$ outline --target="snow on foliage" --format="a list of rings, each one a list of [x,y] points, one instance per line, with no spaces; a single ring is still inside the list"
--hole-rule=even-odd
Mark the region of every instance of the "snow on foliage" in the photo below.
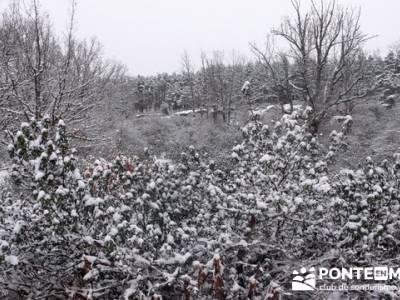
[[[119,156],[112,161],[99,159],[92,163],[78,161],[69,147],[64,122],[59,122],[56,128],[51,128],[47,119],[23,124],[8,148],[13,164],[11,174],[16,192],[2,194],[1,216],[4,228],[0,232],[0,259],[9,264],[0,263],[1,272],[0,283],[3,290],[17,291],[28,298],[42,298],[51,295],[74,299],[211,299],[273,299],[290,294],[287,285],[292,271],[304,265],[363,264],[365,257],[375,257],[383,261],[396,258],[399,246],[400,184],[400,155],[396,155],[393,162],[385,161],[378,165],[369,158],[360,170],[344,170],[338,174],[331,172],[329,167],[337,151],[345,145],[345,132],[350,122],[332,136],[329,148],[325,152],[310,132],[306,119],[311,110],[295,107],[293,113],[285,116],[273,126],[266,126],[255,117],[243,129],[243,141],[233,148],[232,166],[225,171],[203,157],[192,147],[176,161]],[[317,293],[316,297],[320,300],[324,296]]]
[[[247,94],[249,92],[250,88],[250,83],[249,81],[245,81],[241,89],[241,91],[243,94]]]
[[[5,185],[6,182],[9,174],[8,174],[7,170],[0,170],[0,187],[4,185]]]
[[[14,266],[18,265],[18,261],[19,263],[18,257],[17,257],[13,255],[8,255],[10,256],[5,256],[4,261],[9,264]]]

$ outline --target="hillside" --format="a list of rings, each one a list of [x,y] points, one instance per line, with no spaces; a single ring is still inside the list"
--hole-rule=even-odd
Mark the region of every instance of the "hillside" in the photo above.
[[[359,160],[368,155],[382,159],[392,155],[400,150],[400,102],[393,109],[387,109],[378,103],[376,98],[371,98],[356,107],[353,117],[354,121],[353,129],[349,139],[350,145],[350,152],[346,161],[353,165],[354,159]]]
[[[112,141],[106,147],[102,146],[91,148],[92,154],[97,153],[103,157],[110,158],[117,153],[143,156],[144,149],[148,148],[153,155],[164,156],[175,159],[182,152],[193,146],[202,153],[208,153],[209,157],[222,164],[229,159],[232,147],[240,141],[242,135],[240,128],[246,124],[250,117],[249,106],[243,105],[235,113],[230,126],[220,121],[216,123],[199,114],[175,115],[165,116],[161,114],[153,113],[143,117],[134,116],[128,119],[124,119],[107,128],[106,135],[110,136]],[[348,147],[337,160],[337,167],[347,166],[356,167],[365,157],[370,156],[375,158],[379,161],[392,156],[400,147],[400,104],[388,110],[378,100],[378,95],[358,101],[353,111],[353,127],[347,138]],[[278,106],[269,104],[262,104],[254,107],[254,111],[260,114],[262,121],[270,124],[280,118],[281,112]],[[338,128],[338,122],[331,118],[324,123],[321,129],[320,134],[326,142],[330,132]],[[330,114],[335,115],[335,110]]]

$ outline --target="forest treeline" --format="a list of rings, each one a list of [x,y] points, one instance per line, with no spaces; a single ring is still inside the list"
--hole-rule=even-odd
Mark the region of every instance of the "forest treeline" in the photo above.
[[[94,129],[99,120],[115,120],[114,116],[123,114],[127,119],[150,110],[160,111],[166,114],[179,110],[191,110],[212,115],[214,120],[218,118],[231,124],[231,112],[243,106],[252,107],[262,103],[275,103],[284,108],[287,103],[292,109],[293,101],[299,101],[313,107],[312,123],[316,129],[333,108],[345,114],[350,113],[357,100],[361,100],[377,90],[384,94],[384,101],[394,102],[390,97],[398,92],[396,75],[399,71],[399,50],[396,46],[384,57],[377,54],[368,54],[363,47],[369,36],[361,32],[358,11],[341,8],[336,2],[319,6],[312,6],[309,14],[302,14],[298,2],[292,2],[296,18],[285,18],[261,45],[249,44],[255,56],[248,59],[238,54],[219,51],[210,54],[202,53],[199,65],[196,69],[185,51],[181,58],[182,72],[170,74],[164,73],[152,76],[129,76],[124,65],[104,58],[100,42],[94,39],[81,41],[75,34],[75,4],[73,3],[66,33],[61,37],[54,33],[49,17],[35,0],[28,7],[16,1],[2,14],[0,30],[0,92],[1,128],[6,129],[32,117],[39,118],[49,114],[54,124],[62,117],[76,131],[70,135],[81,135]],[[274,41],[279,38],[287,42],[290,50],[280,52]]]

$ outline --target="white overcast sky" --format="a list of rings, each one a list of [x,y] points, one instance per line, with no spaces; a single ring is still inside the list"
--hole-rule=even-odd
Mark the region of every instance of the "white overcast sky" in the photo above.
[[[185,48],[196,64],[202,51],[223,50],[230,53],[232,49],[246,55],[251,56],[248,46],[249,42],[263,43],[264,38],[273,26],[277,26],[285,15],[291,15],[290,0],[77,0],[77,35],[82,38],[97,37],[104,46],[106,56],[124,63],[132,74],[150,74],[179,71],[181,67],[180,58]],[[387,47],[400,40],[400,0],[338,0],[339,3],[345,6],[361,7],[363,31],[371,35],[379,35],[369,42],[367,48],[372,51],[379,48],[384,52]],[[66,28],[70,0],[40,0],[41,5],[49,14],[57,32],[62,33]],[[0,8],[3,10],[9,0],[0,0]],[[305,4],[309,0],[302,0]]]

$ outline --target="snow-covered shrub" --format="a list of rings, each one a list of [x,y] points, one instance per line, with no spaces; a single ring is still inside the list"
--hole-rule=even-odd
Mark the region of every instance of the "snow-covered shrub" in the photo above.
[[[69,148],[64,124],[61,120],[55,128],[50,128],[48,118],[44,117],[41,121],[33,120],[29,123],[23,123],[20,130],[13,137],[12,143],[8,147],[13,163],[11,175],[15,183],[20,198],[10,194],[2,201],[5,208],[2,216],[5,228],[0,237],[6,247],[2,247],[1,254],[6,270],[1,278],[2,290],[17,291],[23,297],[37,297],[45,295],[81,295],[86,296],[103,293],[101,289],[97,290],[92,282],[99,274],[98,269],[107,269],[107,272],[112,273],[112,262],[106,258],[111,251],[106,239],[107,231],[98,231],[113,225],[106,218],[97,223],[92,207],[102,203],[104,199],[91,197],[87,184],[81,175],[74,154],[74,150]]]
[[[364,167],[356,171],[348,170],[342,170],[343,175],[335,184],[337,195],[334,206],[336,211],[335,219],[339,229],[342,224],[342,229],[338,231],[339,245],[343,249],[352,248],[351,258],[355,260],[373,256],[386,257],[391,257],[396,253],[399,246],[400,235],[400,192],[399,188],[400,180],[400,154],[395,154],[392,167],[387,160],[383,161],[381,165],[376,165],[368,156]]]
[[[113,161],[97,160],[88,163],[81,172],[66,139],[65,125],[61,121],[55,129],[49,128],[46,118],[26,124],[15,135],[9,149],[14,164],[12,173],[18,194],[2,193],[1,220],[4,228],[0,232],[1,286],[6,290],[18,291],[25,297],[55,295],[77,299],[186,299],[275,299],[288,293],[287,286],[293,269],[322,262],[329,264],[341,263],[363,264],[366,257],[394,258],[398,246],[400,156],[396,156],[393,166],[388,161],[377,167],[369,158],[359,171],[345,170],[338,174],[331,171],[335,153],[343,147],[351,118],[344,117],[340,131],[332,133],[329,145],[323,147],[311,133],[307,122],[310,109],[295,108],[273,125],[262,124],[256,116],[243,129],[243,141],[232,149],[232,162],[227,169],[219,169],[216,163],[201,155],[192,147],[176,161],[156,157],[142,160],[136,157],[119,156]]]
[[[233,156],[238,162],[238,167],[234,170],[236,178],[240,178],[241,189],[246,191],[238,205],[243,205],[244,200],[248,208],[252,208],[252,214],[259,224],[258,232],[263,231],[263,236],[268,238],[269,243],[280,245],[283,249],[287,247],[296,249],[293,254],[301,256],[310,255],[319,249],[324,250],[321,246],[321,241],[325,239],[325,232],[314,220],[323,221],[325,209],[329,202],[327,201],[333,193],[330,180],[328,176],[328,165],[333,154],[334,147],[327,153],[323,152],[316,138],[309,132],[306,120],[309,110],[301,111],[297,109],[290,115],[285,115],[271,128],[256,121],[249,123],[244,129],[244,141],[233,149]]]

